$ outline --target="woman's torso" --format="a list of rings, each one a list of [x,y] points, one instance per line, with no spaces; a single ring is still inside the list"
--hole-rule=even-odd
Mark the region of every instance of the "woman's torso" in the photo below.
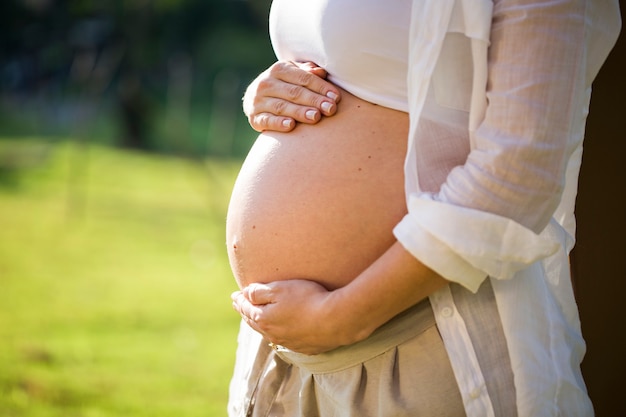
[[[346,285],[386,250],[395,241],[391,230],[406,213],[403,170],[408,130],[408,116],[406,110],[406,51],[408,23],[407,1],[403,0],[393,7],[376,0],[314,0],[307,2],[274,0],[270,21],[273,45],[280,59],[314,61],[328,70],[332,81],[361,97],[344,92],[336,115],[313,125],[300,125],[290,133],[267,132],[259,136],[242,167],[233,191],[227,222],[227,247],[233,271],[240,287],[252,283],[298,278],[315,280],[330,289]],[[378,30],[384,27],[385,37],[380,37]]]

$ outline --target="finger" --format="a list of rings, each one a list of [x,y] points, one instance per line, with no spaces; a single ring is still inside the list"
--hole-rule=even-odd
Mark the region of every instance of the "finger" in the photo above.
[[[258,324],[259,317],[261,312],[260,308],[251,304],[241,291],[237,291],[231,295],[232,303],[233,308],[237,311],[248,325],[256,330],[260,332],[261,331]]]
[[[258,132],[262,132],[266,130],[284,132],[288,132],[294,129],[296,125],[295,121],[293,118],[286,116],[279,116],[269,113],[260,113],[258,114],[254,114],[249,117],[249,123],[253,129]]]
[[[272,97],[266,97],[258,102],[257,107],[263,109],[262,113],[268,113],[272,115],[287,117],[292,118],[301,123],[315,123],[319,121],[322,114],[328,116],[335,114],[337,110],[337,105],[335,102],[326,100],[319,103],[320,110],[315,105],[311,106],[301,105],[284,99]],[[305,98],[300,101],[304,102],[310,102],[315,103],[317,99],[313,94],[305,90],[301,92],[303,96],[310,95],[310,98]]]
[[[272,293],[272,289],[270,286],[263,284],[259,284],[253,283],[248,286],[243,290],[243,294],[247,300],[251,303],[255,305],[265,305],[273,303]]]
[[[305,87],[281,81],[273,80],[264,80],[259,86],[257,95],[250,100],[244,100],[244,112],[249,115],[253,115],[263,113],[270,113],[274,115],[279,115],[291,117],[302,122],[312,121],[316,122],[320,119],[314,119],[305,113],[308,112],[319,111],[322,115],[331,116],[337,112],[337,101],[316,93]]]
[[[339,103],[341,95],[340,90],[331,83],[316,74],[322,70],[325,76],[326,72],[321,69],[312,72],[309,70],[298,67],[295,63],[278,62],[269,68],[269,77],[280,80],[298,87],[305,87],[305,89],[316,94],[318,100],[331,100]],[[298,89],[293,90],[294,99],[297,99],[300,94]],[[319,108],[319,103],[308,103],[298,102],[299,104],[312,105]],[[312,96],[305,96],[303,98],[311,98]]]
[[[232,305],[233,309],[237,311],[240,315],[242,314],[240,297],[244,297],[242,292],[240,291],[236,291],[231,294]]]
[[[324,79],[327,77],[327,71],[323,68],[312,62],[296,62],[295,64],[299,67]]]

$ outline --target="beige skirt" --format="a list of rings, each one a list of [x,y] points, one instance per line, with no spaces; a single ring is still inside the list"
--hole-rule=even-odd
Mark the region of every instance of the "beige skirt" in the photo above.
[[[437,329],[430,303],[426,300],[391,320],[361,342],[318,355],[303,355],[281,348],[275,350],[268,346],[268,342],[243,322],[240,330],[235,371],[231,383],[228,410],[230,417],[281,417],[337,417],[444,416],[448,417],[465,416],[463,404],[442,340]]]

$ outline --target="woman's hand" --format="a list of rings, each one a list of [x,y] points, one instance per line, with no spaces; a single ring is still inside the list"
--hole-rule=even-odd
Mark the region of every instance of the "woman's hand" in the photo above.
[[[356,341],[348,335],[348,330],[354,327],[342,322],[341,318],[331,311],[333,292],[327,290],[322,286],[312,281],[304,280],[287,280],[274,282],[267,284],[252,284],[242,290],[232,294],[233,306],[250,326],[274,344],[286,347],[294,351],[310,355],[324,352]]]
[[[434,292],[450,283],[411,255],[399,242],[395,242],[386,252],[346,286],[330,291],[315,282],[306,280],[293,280],[277,281],[266,284],[253,284],[232,294],[233,306],[250,326],[274,344],[281,345],[297,352],[308,354],[318,354],[340,346],[348,345],[367,338],[377,328],[401,312],[421,301]]]
[[[287,132],[295,128],[297,122],[312,124],[316,123],[320,120],[322,115],[331,117],[337,110],[337,104],[340,99],[340,90],[331,83],[325,80],[327,74],[324,69],[310,62],[302,63],[279,61],[262,73],[251,83],[243,97],[243,108],[251,126],[258,132],[269,130]]]

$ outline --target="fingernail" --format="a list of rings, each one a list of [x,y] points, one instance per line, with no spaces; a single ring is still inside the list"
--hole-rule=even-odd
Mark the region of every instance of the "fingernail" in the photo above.
[[[325,112],[329,113],[332,107],[332,104],[328,102],[323,102],[321,105],[322,110]]]
[[[337,94],[332,91],[330,91],[326,93],[326,95],[327,97],[333,100],[337,100],[338,96]]]
[[[282,125],[283,127],[288,128],[292,127],[292,120],[290,119],[286,119],[282,121]]]
[[[310,120],[315,120],[317,115],[317,111],[313,110],[307,110],[305,114],[306,118]]]

